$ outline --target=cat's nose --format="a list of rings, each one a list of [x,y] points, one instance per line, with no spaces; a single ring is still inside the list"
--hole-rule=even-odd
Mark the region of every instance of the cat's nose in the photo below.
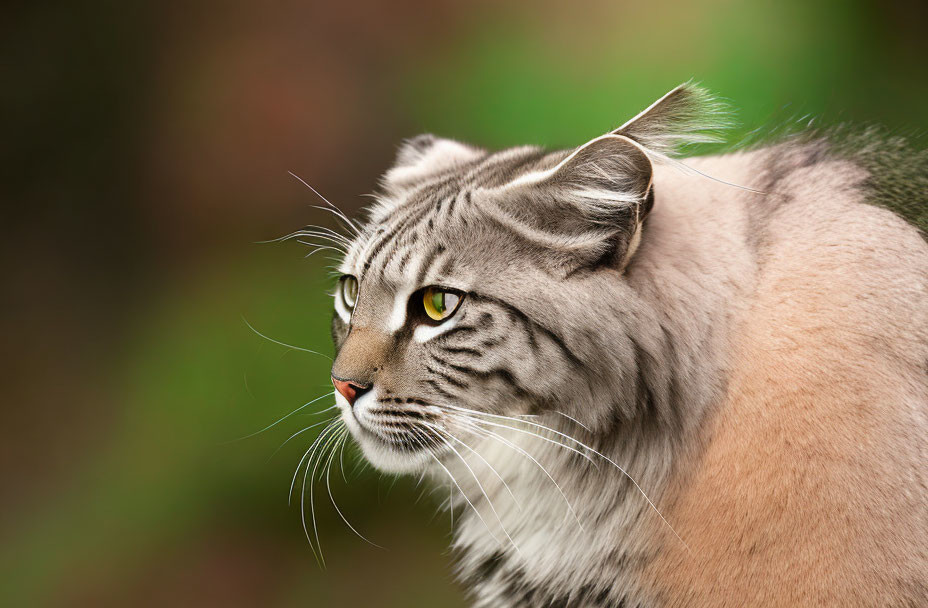
[[[341,380],[333,376],[332,379],[333,384],[338,392],[348,401],[349,405],[353,405],[358,398],[365,393],[370,390],[370,385],[364,386],[359,383],[349,380]]]

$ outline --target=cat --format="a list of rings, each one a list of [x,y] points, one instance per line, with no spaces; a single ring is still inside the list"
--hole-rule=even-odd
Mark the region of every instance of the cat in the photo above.
[[[675,160],[689,145],[717,141],[723,118],[714,99],[699,86],[684,83],[622,126],[573,149],[554,151],[528,146],[494,152],[426,134],[403,142],[366,221],[344,243],[332,328],[337,355],[331,371],[341,420],[374,466],[389,473],[421,473],[440,489],[453,513],[458,575],[477,606],[928,606],[928,242],[928,155],[898,139],[871,130],[802,133],[721,155]]]

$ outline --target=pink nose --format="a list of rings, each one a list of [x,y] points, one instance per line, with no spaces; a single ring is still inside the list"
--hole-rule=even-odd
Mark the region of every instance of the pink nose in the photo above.
[[[332,377],[333,384],[338,392],[348,401],[349,405],[353,405],[356,399],[368,389],[348,381],[339,380],[334,377]]]

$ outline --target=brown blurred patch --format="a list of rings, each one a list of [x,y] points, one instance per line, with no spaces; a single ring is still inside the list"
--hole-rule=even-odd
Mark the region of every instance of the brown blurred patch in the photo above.
[[[419,2],[383,3],[368,0],[346,7],[329,3],[289,3],[230,7],[220,2],[177,5],[160,17],[160,27],[173,43],[158,49],[148,132],[151,141],[145,163],[148,183],[143,201],[150,227],[171,244],[163,248],[176,255],[178,244],[186,251],[229,239],[273,236],[272,226],[295,226],[319,216],[307,207],[319,201],[285,174],[292,170],[351,212],[362,202],[357,195],[374,189],[374,178],[389,161],[403,118],[395,96],[397,79],[420,54],[433,53],[474,8],[447,1],[430,3],[425,11]]]
[[[72,607],[87,606],[149,606],[156,607],[182,605],[195,606],[257,606],[273,603],[292,576],[294,557],[266,538],[251,536],[239,530],[223,530],[166,548],[158,561],[151,563],[123,578],[114,578],[113,573],[102,571],[87,562],[71,573],[57,593],[51,605]]]

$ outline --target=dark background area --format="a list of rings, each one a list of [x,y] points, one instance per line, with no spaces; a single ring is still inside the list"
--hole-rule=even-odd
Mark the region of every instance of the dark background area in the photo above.
[[[397,1],[235,3],[204,0],[193,2],[18,3],[4,8],[0,34],[0,199],[3,203],[0,451],[0,602],[7,606],[192,605],[253,606],[461,606],[447,549],[449,521],[411,480],[386,478],[361,466],[348,452],[348,482],[335,475],[332,491],[354,526],[385,549],[370,546],[346,529],[325,498],[315,497],[326,570],[319,567],[303,535],[298,504],[286,504],[292,473],[315,431],[299,435],[268,459],[286,438],[320,418],[326,399],[253,438],[235,442],[328,390],[328,359],[277,346],[252,332],[245,323],[278,340],[331,354],[328,336],[332,283],[321,255],[306,259],[298,243],[255,245],[310,223],[334,226],[311,192],[286,173],[291,170],[355,216],[404,137],[428,131],[493,147],[519,144],[576,145],[621,123],[678,83],[695,78],[736,106],[743,134],[779,116],[813,115],[825,122],[879,122],[899,132],[920,134],[928,122],[928,13],[924,3],[859,1],[523,2]]]

